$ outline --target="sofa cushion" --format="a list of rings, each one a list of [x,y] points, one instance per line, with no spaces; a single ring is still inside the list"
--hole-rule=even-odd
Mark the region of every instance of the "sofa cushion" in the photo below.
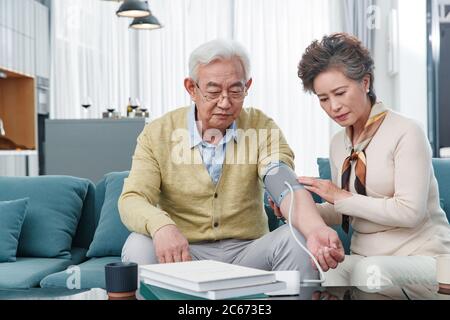
[[[320,178],[323,179],[331,180],[331,170],[328,158],[319,158],[318,157],[317,162],[319,173]]]
[[[121,255],[122,248],[130,232],[123,224],[120,217],[118,209],[118,200],[122,191],[125,177],[128,177],[129,171],[124,172],[116,172],[107,174],[104,179],[105,190],[104,197],[104,201],[101,210],[99,222],[92,242],[89,248],[87,255],[89,257],[118,256]]]
[[[89,182],[87,193],[83,203],[83,206],[81,215],[77,230],[75,236],[73,240],[72,246],[88,249],[91,242],[92,242],[95,231],[98,221],[98,217],[96,211],[95,201],[96,197],[96,187],[90,180]]]
[[[89,180],[74,177],[60,176],[40,176],[38,177],[0,177],[0,200],[9,200],[28,197],[29,201],[28,212],[21,231],[17,256],[28,257],[59,258],[70,259],[70,250],[80,217],[83,204],[89,185]]]
[[[38,286],[41,280],[48,275],[66,269],[68,266],[78,264],[85,260],[86,249],[82,248],[73,248],[71,251],[71,255],[72,259],[70,260],[58,258],[22,258],[18,257],[16,262],[4,263],[0,263],[0,288],[26,289]]]
[[[78,265],[80,274],[80,289],[101,288],[105,288],[105,276],[104,269],[105,265],[109,263],[119,262],[122,260],[117,256],[111,257],[93,258]],[[70,272],[62,271],[57,273],[49,275],[40,281],[40,286],[43,288],[65,288]]]
[[[331,180],[331,171],[328,158],[317,158],[317,162],[319,174],[319,178],[327,180]],[[322,198],[318,195],[314,193],[312,193],[314,199],[316,203],[320,203],[323,202]]]
[[[0,201],[0,262],[12,262],[16,261],[16,255],[20,233],[21,231],[23,222],[27,212],[28,202],[28,198],[24,199],[9,201]]]

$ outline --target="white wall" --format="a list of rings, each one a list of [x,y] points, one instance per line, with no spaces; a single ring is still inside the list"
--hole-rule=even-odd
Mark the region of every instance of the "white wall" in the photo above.
[[[396,87],[398,91],[397,100],[400,112],[416,120],[421,124],[423,129],[427,132],[427,65],[426,20],[426,0],[398,0],[399,24],[399,75],[396,80]]]
[[[382,23],[375,33],[375,45],[374,56],[376,68],[375,77],[375,87],[377,91],[378,98],[393,109],[419,122],[427,133],[427,78],[426,17],[426,0],[378,0],[377,4],[380,9]],[[398,15],[398,61],[398,73],[392,77],[388,73],[388,40],[389,30],[388,17],[391,9],[397,9]]]

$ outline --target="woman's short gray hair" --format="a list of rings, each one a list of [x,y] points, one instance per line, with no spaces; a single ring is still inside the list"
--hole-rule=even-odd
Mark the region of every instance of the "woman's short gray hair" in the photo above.
[[[250,59],[247,50],[238,42],[233,40],[217,39],[205,43],[196,48],[191,54],[189,60],[189,75],[194,81],[198,81],[198,66],[205,65],[217,60],[229,60],[234,58],[238,58],[241,61],[244,71],[245,82],[250,79]]]

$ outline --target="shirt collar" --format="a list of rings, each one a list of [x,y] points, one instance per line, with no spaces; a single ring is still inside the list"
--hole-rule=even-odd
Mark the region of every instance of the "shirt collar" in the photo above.
[[[196,110],[196,105],[193,103],[189,111],[188,118],[188,125],[190,140],[190,147],[193,148],[202,143],[203,141],[196,124],[195,116]],[[237,126],[236,121],[234,121],[227,130],[224,139],[221,140],[219,144],[220,145],[227,143],[233,139],[237,142]]]

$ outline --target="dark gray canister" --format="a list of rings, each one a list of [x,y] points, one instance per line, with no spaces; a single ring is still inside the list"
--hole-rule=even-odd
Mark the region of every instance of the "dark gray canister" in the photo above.
[[[138,266],[136,263],[128,262],[118,262],[116,263],[110,263],[105,266],[105,272],[106,290],[109,295],[120,294],[134,294],[137,289],[138,273]]]

